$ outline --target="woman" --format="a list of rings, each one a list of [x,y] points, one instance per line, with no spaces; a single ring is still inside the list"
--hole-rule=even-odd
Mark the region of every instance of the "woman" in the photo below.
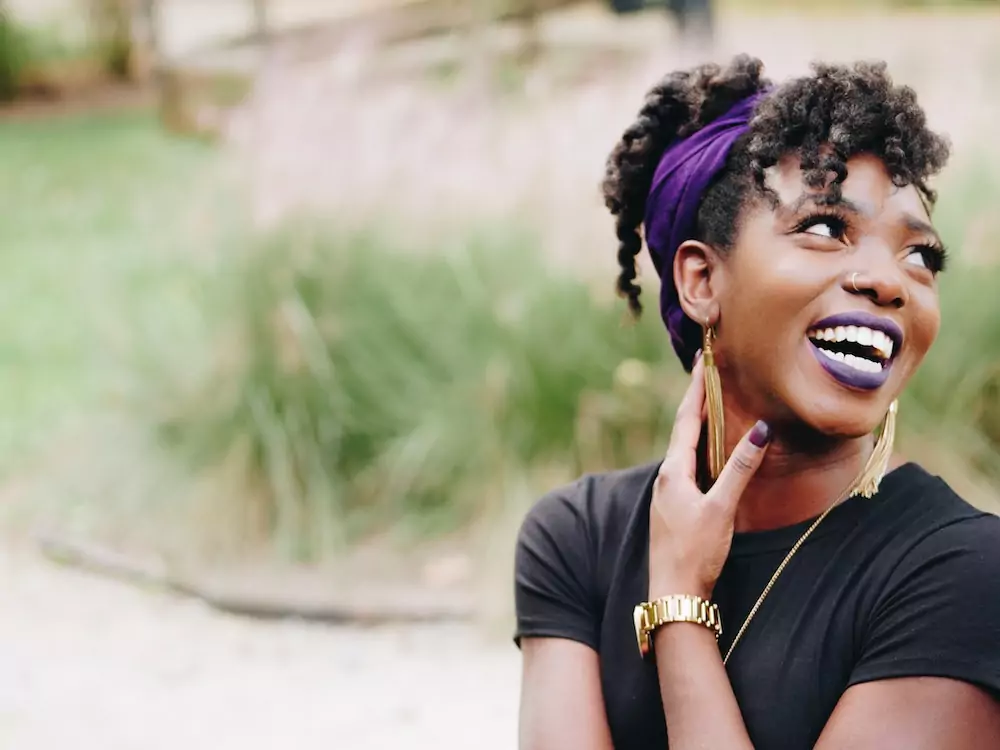
[[[651,91],[638,118],[611,154],[604,192],[620,238],[618,287],[636,313],[640,308],[634,260],[641,247],[640,227],[661,279],[660,309],[679,359],[693,374],[662,463],[583,479],[543,498],[526,518],[518,540],[516,566],[517,639],[523,653],[521,746],[526,750],[652,750],[656,748],[853,748],[1000,748],[1000,519],[972,509],[935,476],[891,456],[897,397],[931,346],[939,329],[937,282],[946,254],[928,214],[935,198],[927,182],[946,162],[948,145],[929,130],[911,89],[894,86],[881,65],[815,66],[813,74],[775,87],[762,78],[762,63],[744,56],[722,71],[714,65],[672,74]]]

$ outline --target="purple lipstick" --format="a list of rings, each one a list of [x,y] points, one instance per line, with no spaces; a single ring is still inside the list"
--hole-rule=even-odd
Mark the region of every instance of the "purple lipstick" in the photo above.
[[[891,319],[863,312],[846,312],[827,317],[813,325],[807,333],[809,343],[820,365],[836,380],[846,387],[862,390],[874,390],[880,387],[887,381],[891,365],[903,342],[902,329]]]

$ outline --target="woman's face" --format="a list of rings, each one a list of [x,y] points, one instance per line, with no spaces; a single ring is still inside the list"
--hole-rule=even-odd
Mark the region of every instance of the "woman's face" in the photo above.
[[[774,423],[803,423],[826,435],[859,436],[874,430],[925,356],[937,334],[940,322],[936,275],[941,263],[941,244],[916,187],[895,187],[881,159],[863,154],[850,160],[840,202],[824,205],[804,183],[797,158],[791,156],[772,169],[767,182],[781,201],[775,210],[766,200],[746,211],[733,250],[713,266],[709,283],[717,320],[717,357],[728,393],[741,407]]]

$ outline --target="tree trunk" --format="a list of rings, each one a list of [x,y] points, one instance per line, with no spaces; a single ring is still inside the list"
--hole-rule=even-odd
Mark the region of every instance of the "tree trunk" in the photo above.
[[[159,77],[160,55],[159,0],[138,0],[138,7],[133,16],[132,31],[132,55],[129,66],[131,79],[141,81]]]
[[[129,64],[132,54],[131,13],[131,0],[90,0],[90,21],[92,25],[92,34],[97,44],[102,64],[109,73],[116,77],[125,78],[129,77]]]
[[[512,13],[521,28],[521,38],[518,57],[520,63],[526,65],[534,64],[540,56],[542,46],[539,25],[540,17],[544,10],[544,3],[539,0],[511,0],[510,4]]]
[[[254,36],[257,42],[264,43],[268,40],[270,35],[269,18],[269,4],[268,0],[251,0],[254,22]]]
[[[159,43],[158,24],[159,0],[89,0],[94,37],[102,51],[102,60],[108,72],[117,77],[135,81],[147,80],[155,71],[158,64]]]

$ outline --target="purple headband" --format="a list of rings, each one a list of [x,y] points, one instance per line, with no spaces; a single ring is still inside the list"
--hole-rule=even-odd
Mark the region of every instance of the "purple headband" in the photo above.
[[[661,316],[670,334],[673,346],[685,369],[690,370],[696,353],[701,346],[701,326],[690,319],[682,310],[673,277],[673,260],[677,250],[684,241],[695,238],[697,213],[704,194],[713,180],[723,169],[730,151],[737,139],[749,130],[749,123],[762,91],[737,103],[723,115],[687,137],[671,144],[659,161],[647,200],[644,221],[645,240],[661,282],[660,305]]]

